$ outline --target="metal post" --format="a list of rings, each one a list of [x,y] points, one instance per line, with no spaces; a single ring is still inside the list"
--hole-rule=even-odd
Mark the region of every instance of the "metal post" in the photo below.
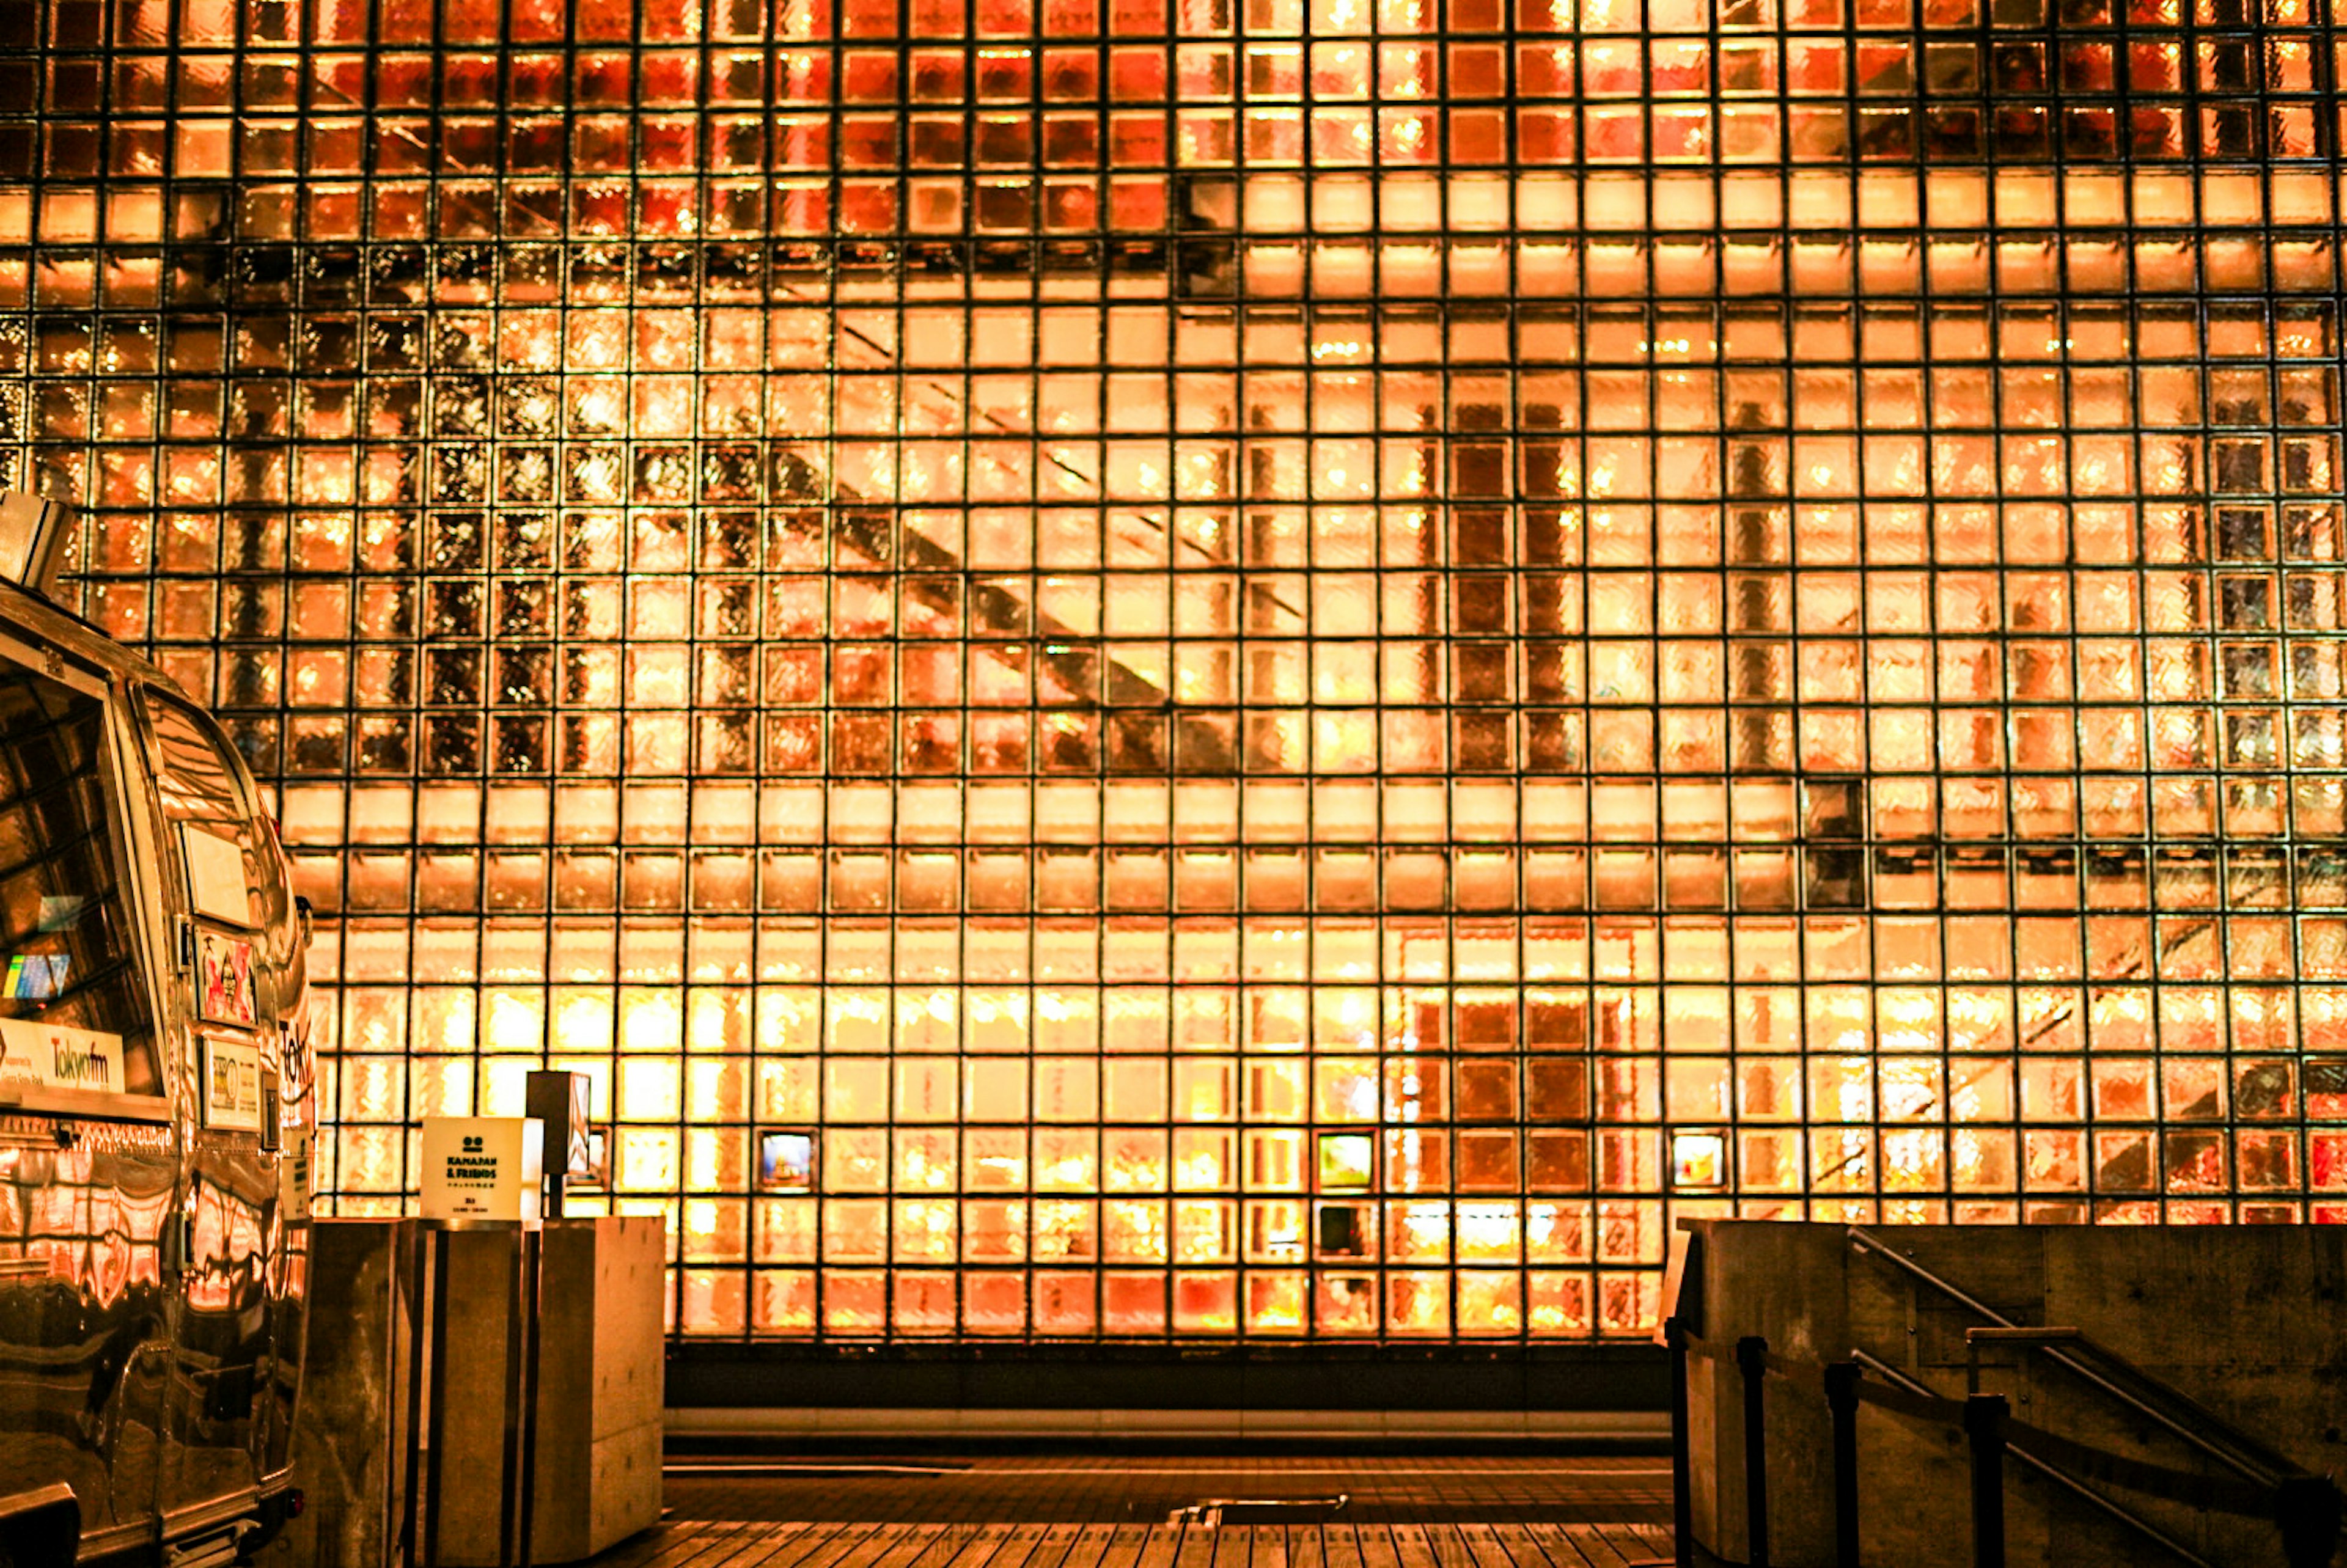
[[[1673,1520],[1675,1561],[1678,1568],[1695,1568],[1692,1521],[1692,1486],[1689,1423],[1686,1330],[1678,1317],[1667,1317],[1664,1328],[1671,1359],[1671,1406],[1674,1509]]]
[[[1825,1396],[1831,1416],[1835,1510],[1836,1568],[1860,1568],[1857,1418],[1859,1403],[1858,1386],[1861,1369],[1854,1360],[1829,1364],[1824,1369]]]
[[[2004,1395],[1973,1393],[1965,1400],[1963,1422],[1970,1443],[1972,1468],[1972,1509],[1975,1568],[2004,1568],[2006,1561],[2003,1477],[2003,1467],[2008,1405]]]
[[[2330,1568],[2341,1527],[2342,1508],[2340,1490],[2325,1476],[2301,1476],[2284,1479],[2276,1488],[2276,1515],[2281,1532],[2288,1568]]]
[[[1765,1406],[1767,1340],[1759,1336],[1747,1336],[1737,1340],[1736,1355],[1742,1379],[1743,1437],[1747,1539],[1746,1558],[1750,1568],[1769,1568]]]

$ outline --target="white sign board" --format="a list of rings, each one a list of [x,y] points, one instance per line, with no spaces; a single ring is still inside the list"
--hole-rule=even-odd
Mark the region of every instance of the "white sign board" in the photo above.
[[[0,1020],[0,1082],[50,1089],[75,1089],[122,1093],[126,1088],[122,1037],[26,1020]]]
[[[189,824],[182,830],[182,843],[189,874],[190,906],[195,914],[241,927],[251,927],[253,923],[242,856],[238,843]]]
[[[420,1213],[425,1219],[517,1221],[534,1225],[539,1222],[542,1176],[542,1124],[534,1119],[513,1117],[426,1117],[422,1121],[423,1172]]]

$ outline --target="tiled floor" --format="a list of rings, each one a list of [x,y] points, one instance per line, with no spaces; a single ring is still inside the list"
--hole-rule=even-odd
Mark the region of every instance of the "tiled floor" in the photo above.
[[[1080,1524],[793,1523],[686,1522],[667,1523],[596,1560],[595,1568],[1615,1568],[1669,1556],[1665,1532],[1650,1524],[1363,1524],[1196,1526]]]
[[[1593,1568],[1667,1557],[1668,1462],[1655,1457],[1221,1457],[994,1455],[969,1459],[778,1459],[672,1456],[666,1481],[667,1515],[661,1526],[597,1559],[594,1568]],[[1202,1524],[1167,1522],[1175,1510],[1214,1500],[1330,1500],[1346,1499],[1320,1522]]]

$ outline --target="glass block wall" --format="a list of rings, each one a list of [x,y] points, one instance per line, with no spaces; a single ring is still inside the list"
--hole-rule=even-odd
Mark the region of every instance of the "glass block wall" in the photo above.
[[[76,498],[87,514],[71,593],[218,707],[270,787],[318,910],[332,1208],[376,1214],[409,1203],[419,1116],[519,1110],[521,1073],[546,1061],[593,1074],[614,1206],[669,1216],[677,1333],[736,1337],[1577,1339],[1647,1332],[1674,1219],[1732,1212],[1861,1222],[2327,1222],[2347,1217],[2347,767],[2334,40],[2303,0],[4,0],[0,19],[0,478]]]

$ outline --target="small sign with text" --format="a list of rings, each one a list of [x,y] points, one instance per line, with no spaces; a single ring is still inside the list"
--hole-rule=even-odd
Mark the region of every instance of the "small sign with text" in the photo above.
[[[425,1117],[422,1128],[424,1170],[421,1189],[421,1214],[425,1220],[518,1222],[532,1225],[539,1220],[542,1175],[542,1124],[534,1119],[513,1117]]]

